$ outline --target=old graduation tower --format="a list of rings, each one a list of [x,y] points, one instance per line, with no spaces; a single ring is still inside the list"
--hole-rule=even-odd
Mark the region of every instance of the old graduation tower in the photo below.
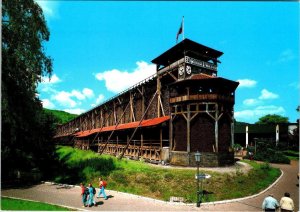
[[[218,76],[218,69],[219,57],[224,53],[200,44],[188,39],[185,39],[151,61],[156,65],[157,73],[124,91],[67,123],[57,127],[55,139],[58,143],[70,145],[83,149],[90,149],[102,154],[110,154],[121,158],[126,157],[139,160],[143,159],[150,162],[163,163],[186,166],[196,166],[194,153],[198,151],[202,153],[201,165],[210,167],[234,164],[234,156],[231,150],[234,142],[234,122],[233,115],[235,99],[235,93],[238,83]]]

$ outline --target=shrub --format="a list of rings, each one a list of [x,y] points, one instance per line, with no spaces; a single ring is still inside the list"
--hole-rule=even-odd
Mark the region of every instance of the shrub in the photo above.
[[[256,160],[269,162],[274,163],[284,163],[289,164],[290,162],[290,160],[284,155],[282,151],[278,150],[278,147],[276,147],[275,143],[271,141],[265,140],[259,140],[258,142],[257,140],[256,154],[254,155],[254,159]]]
[[[260,169],[266,170],[270,170],[270,168],[271,168],[269,163],[267,162],[262,164],[261,163]]]

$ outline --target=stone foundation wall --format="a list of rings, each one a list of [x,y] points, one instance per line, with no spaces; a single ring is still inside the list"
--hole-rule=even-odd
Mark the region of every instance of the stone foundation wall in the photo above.
[[[234,154],[233,152],[211,153],[205,152],[201,152],[201,157],[200,166],[205,167],[214,167],[232,165],[234,164]],[[170,164],[174,165],[185,166],[197,166],[195,159],[195,152],[191,153],[176,151],[170,151]]]

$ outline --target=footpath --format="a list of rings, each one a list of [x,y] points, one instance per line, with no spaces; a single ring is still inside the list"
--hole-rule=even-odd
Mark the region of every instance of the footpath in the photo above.
[[[299,182],[297,178],[297,175],[299,171],[299,161],[292,161],[291,165],[275,164],[271,165],[275,167],[280,168],[283,174],[273,185],[266,190],[254,196],[238,199],[219,202],[203,203],[198,209],[195,204],[174,203],[161,201],[111,190],[106,190],[109,199],[105,200],[102,198],[95,198],[98,206],[96,207],[82,207],[80,192],[80,188],[76,186],[61,185],[50,183],[41,183],[41,184],[26,188],[19,188],[1,189],[1,196],[11,197],[30,200],[45,202],[72,208],[76,210],[97,211],[262,211],[261,206],[264,198],[271,193],[279,201],[285,192],[289,192],[296,206],[295,211],[299,211]]]

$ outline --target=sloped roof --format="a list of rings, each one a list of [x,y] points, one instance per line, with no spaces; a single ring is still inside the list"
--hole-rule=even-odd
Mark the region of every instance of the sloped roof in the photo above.
[[[204,61],[213,60],[217,61],[217,57],[218,59],[224,53],[219,51],[203,45],[195,42],[189,39],[185,39],[179,43],[163,53],[151,61],[152,63],[160,65],[166,66],[182,58],[187,54],[194,55],[192,54],[200,55]]]
[[[126,123],[117,125],[100,128],[89,130],[78,132],[75,136],[79,138],[81,137],[85,137],[90,135],[96,133],[106,132],[116,130],[123,130],[130,129],[138,127],[146,127],[155,126],[160,124],[170,119],[170,116],[166,116],[162,117],[156,118],[151,119],[143,120],[139,126],[139,121],[135,122]]]

